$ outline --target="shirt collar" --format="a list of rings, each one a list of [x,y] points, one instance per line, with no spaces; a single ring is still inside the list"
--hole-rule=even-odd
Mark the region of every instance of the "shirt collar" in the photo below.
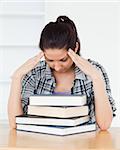
[[[77,79],[86,80],[87,78],[87,77],[82,70],[79,70],[81,69],[77,66],[75,66],[75,79]]]
[[[51,79],[53,77],[52,74],[51,70],[47,63],[46,62],[46,66],[45,75],[47,79]]]

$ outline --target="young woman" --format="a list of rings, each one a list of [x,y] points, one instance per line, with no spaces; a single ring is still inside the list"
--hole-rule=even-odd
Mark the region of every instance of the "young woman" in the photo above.
[[[15,119],[16,115],[26,114],[28,105],[29,97],[34,94],[53,94],[72,95],[70,94],[77,95],[81,95],[86,94],[89,107],[89,112],[90,118],[89,122],[96,122],[101,130],[105,130],[109,128],[116,109],[114,103],[114,101],[111,95],[111,91],[108,77],[103,67],[99,63],[94,61],[90,59],[85,59],[80,56],[80,43],[77,32],[74,22],[65,16],[59,16],[55,22],[51,22],[46,25],[41,34],[39,46],[42,51],[37,55],[29,60],[14,72],[12,79],[11,89],[9,98],[8,107],[8,112],[10,127],[12,128],[16,128]],[[45,60],[40,62],[40,59],[44,56]]]

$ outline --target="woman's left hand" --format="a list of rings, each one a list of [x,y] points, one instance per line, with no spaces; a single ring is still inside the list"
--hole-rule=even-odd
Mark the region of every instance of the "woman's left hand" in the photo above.
[[[69,49],[68,54],[76,65],[81,69],[84,73],[92,78],[93,78],[99,74],[98,70],[91,64],[85,59],[80,56],[77,54],[71,49]]]

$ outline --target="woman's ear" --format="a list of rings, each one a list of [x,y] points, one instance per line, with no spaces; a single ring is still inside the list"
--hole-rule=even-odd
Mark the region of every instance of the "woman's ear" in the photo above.
[[[78,42],[76,42],[75,53],[77,53],[79,45]]]

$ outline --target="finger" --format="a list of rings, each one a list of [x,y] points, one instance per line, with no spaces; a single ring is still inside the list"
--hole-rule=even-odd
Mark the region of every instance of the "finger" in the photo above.
[[[72,56],[76,58],[76,60],[80,61],[79,62],[84,64],[86,61],[87,60],[83,58],[74,52],[73,50],[69,49],[69,55],[70,53],[72,58]]]
[[[40,51],[37,56],[40,58],[42,58],[44,55],[43,51]]]
[[[71,49],[68,53],[71,58],[76,65],[81,68],[82,67],[83,67],[86,61],[80,56],[77,54],[72,50]]]
[[[68,54],[73,61],[76,61],[76,57],[69,52],[68,53]]]
[[[34,57],[33,59],[37,61],[41,61],[40,60],[44,55],[44,53],[42,51],[40,52],[35,56]]]
[[[79,55],[76,54],[73,50],[69,50],[68,53],[71,58],[74,62],[79,61],[81,61],[79,59]]]
[[[77,57],[75,57],[71,54],[69,54],[69,55],[73,61],[77,66],[80,66],[80,64],[78,60],[75,58]]]
[[[72,49],[68,49],[70,50],[68,51],[72,56],[73,54],[73,58],[74,56],[77,60],[80,56],[79,55],[75,53]]]

